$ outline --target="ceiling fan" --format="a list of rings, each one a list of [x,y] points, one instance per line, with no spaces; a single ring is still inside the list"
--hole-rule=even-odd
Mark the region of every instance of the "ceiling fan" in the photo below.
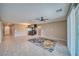
[[[41,19],[36,19],[40,21],[44,21],[49,20],[43,17],[39,18]]]

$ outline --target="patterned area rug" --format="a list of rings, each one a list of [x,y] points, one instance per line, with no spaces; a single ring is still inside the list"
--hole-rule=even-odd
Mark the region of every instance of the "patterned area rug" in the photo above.
[[[54,50],[55,45],[56,41],[51,40],[43,38],[35,38],[27,40],[29,41],[40,47],[41,47],[49,51],[49,52],[53,52]]]

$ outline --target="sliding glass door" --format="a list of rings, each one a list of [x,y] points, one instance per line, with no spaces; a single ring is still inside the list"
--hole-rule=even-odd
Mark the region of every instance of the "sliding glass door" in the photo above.
[[[76,55],[79,56],[79,3],[75,10],[75,14],[76,26]]]
[[[78,55],[79,57],[79,4],[74,4],[73,3],[72,8],[69,15],[68,16],[67,23],[68,27],[67,25],[68,32],[67,30],[68,33],[67,34],[68,39],[67,37],[68,48],[71,56],[77,56]]]

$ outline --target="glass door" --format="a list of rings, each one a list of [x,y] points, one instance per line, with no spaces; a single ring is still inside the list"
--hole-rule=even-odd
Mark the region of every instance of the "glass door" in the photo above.
[[[79,3],[75,10],[75,14],[76,26],[76,50],[75,48],[76,52],[76,56],[79,56]]]

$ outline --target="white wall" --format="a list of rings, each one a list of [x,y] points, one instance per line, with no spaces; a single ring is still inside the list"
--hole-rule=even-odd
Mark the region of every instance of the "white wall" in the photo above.
[[[25,25],[21,25],[17,24],[15,26],[15,36],[24,36],[28,34],[27,31],[27,27]]]
[[[41,27],[41,36],[47,38],[52,39],[55,40],[53,39],[58,40],[62,40],[66,41],[67,37],[67,27],[66,20],[64,21],[54,22],[46,24],[42,24]]]
[[[63,21],[58,21],[58,22],[51,22],[51,23],[47,23],[47,24],[41,24],[41,25],[39,25],[40,27],[37,28],[37,34],[33,36],[28,35],[28,28],[26,26],[23,25],[15,25],[15,36],[24,36],[24,35],[29,37],[44,37],[49,39],[53,39],[53,40],[63,40],[63,41],[66,41],[67,38],[67,24],[66,24],[66,20]],[[41,31],[41,32],[40,31]],[[40,32],[40,33],[39,32]]]

